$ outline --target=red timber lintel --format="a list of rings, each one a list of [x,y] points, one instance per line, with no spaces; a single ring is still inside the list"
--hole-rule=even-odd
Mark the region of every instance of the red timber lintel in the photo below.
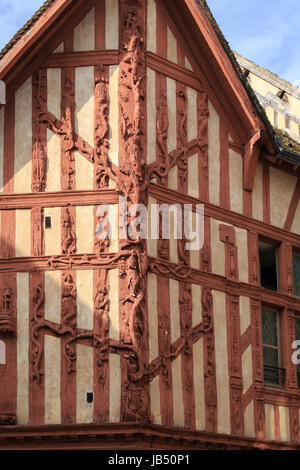
[[[42,65],[43,68],[57,68],[78,67],[98,65],[100,64],[105,65],[117,65],[119,62],[119,50],[107,50],[105,51],[87,51],[83,52],[61,53],[56,53],[49,56]]]
[[[18,426],[0,427],[0,449],[30,449],[34,450],[43,449],[115,449],[161,449],[184,450],[221,450],[234,449],[239,450],[246,449],[299,450],[300,446],[297,444],[253,438],[240,437],[222,434],[187,430],[148,424],[128,423],[101,424],[94,424],[80,425],[80,424],[41,426]]]

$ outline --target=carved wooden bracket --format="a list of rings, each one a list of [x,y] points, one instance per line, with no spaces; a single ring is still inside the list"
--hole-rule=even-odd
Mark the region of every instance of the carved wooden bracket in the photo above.
[[[255,174],[260,150],[265,138],[263,129],[258,129],[245,146],[244,159],[244,189],[251,192],[253,189]]]
[[[12,297],[13,293],[11,288],[4,288],[2,291],[2,302],[0,314],[0,337],[16,337],[16,316],[13,308]]]

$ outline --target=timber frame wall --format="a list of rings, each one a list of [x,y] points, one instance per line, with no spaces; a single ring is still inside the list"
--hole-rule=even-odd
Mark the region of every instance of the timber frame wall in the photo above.
[[[188,50],[187,44],[178,49],[179,64],[166,59],[166,25],[158,24],[166,17],[179,44],[183,41],[174,22],[179,26],[178,11],[167,1],[158,2],[164,15],[158,15],[157,39],[160,49],[155,53],[147,51],[142,40],[146,34],[146,3],[120,0],[120,17],[125,19],[131,4],[135,6],[140,29],[139,46],[135,53],[125,47],[129,26],[120,19],[120,49],[103,50],[105,41],[103,20],[104,0],[96,2],[96,51],[73,52],[72,29],[95,3],[89,0],[68,8],[65,19],[69,19],[67,40],[65,28],[57,22],[43,40],[51,38],[43,51],[44,59],[30,51],[34,60],[22,70],[18,65],[9,77],[5,110],[4,153],[4,191],[0,198],[2,233],[0,271],[3,293],[11,288],[13,320],[4,317],[4,327],[0,327],[1,335],[6,341],[9,373],[2,378],[6,396],[0,399],[0,417],[5,427],[0,427],[0,448],[131,448],[213,448],[217,449],[274,448],[298,448],[300,396],[297,383],[297,371],[291,360],[291,344],[295,337],[295,317],[300,314],[300,300],[293,295],[292,249],[300,249],[300,236],[290,232],[300,198],[300,185],[297,181],[283,229],[271,224],[270,168],[282,170],[299,178],[299,169],[278,160],[261,148],[255,158],[263,163],[263,221],[252,218],[252,192],[247,179],[243,192],[243,212],[239,213],[230,210],[229,150],[233,150],[243,156],[248,137],[238,109],[224,113],[229,100],[222,88],[223,106],[212,91],[212,83],[221,81],[224,70],[214,75],[212,71],[200,69],[196,59],[187,52],[194,71],[185,69],[183,52]],[[30,362],[32,379],[29,384],[30,418],[28,426],[15,426],[17,402],[17,382],[16,273],[30,273],[30,320],[35,327],[46,326],[47,333],[57,338],[63,336],[58,325],[45,322],[43,298],[43,272],[53,269],[61,271],[63,288],[62,310],[73,311],[76,286],[76,271],[91,269],[100,273],[94,284],[95,294],[103,284],[108,289],[107,271],[120,269],[120,292],[126,296],[130,279],[124,271],[124,263],[137,262],[136,280],[141,298],[137,307],[146,313],[145,324],[140,338],[131,331],[135,357],[132,364],[122,349],[128,332],[123,324],[120,333],[120,342],[101,337],[110,354],[119,354],[122,362],[122,384],[128,380],[128,371],[141,372],[141,364],[147,364],[147,369],[138,384],[132,395],[141,408],[134,412],[130,406],[126,387],[122,386],[121,424],[109,424],[108,371],[106,367],[107,356],[101,357],[102,363],[95,366],[95,374],[103,373],[102,389],[95,392],[94,425],[76,425],[75,380],[67,365],[73,370],[70,355],[62,373],[63,388],[69,390],[62,401],[62,426],[45,426],[40,421],[44,406],[40,385],[45,388],[42,357],[39,370]],[[159,240],[157,258],[147,255],[145,242],[135,245],[123,240],[118,253],[110,253],[107,246],[95,253],[76,254],[68,239],[62,240],[62,254],[45,256],[43,208],[62,207],[62,228],[69,224],[73,234],[76,224],[75,207],[118,203],[120,193],[128,196],[129,204],[147,202],[149,196],[161,203],[193,204],[194,212],[198,203],[205,203],[205,245],[199,256],[199,269],[192,268],[190,262],[174,263],[165,254],[171,248]],[[184,141],[184,133],[178,137],[178,149],[168,156],[175,167],[183,148],[186,160],[202,144],[200,151],[202,166],[199,172],[199,198],[188,194],[186,174],[178,172],[178,191],[168,188],[158,153],[156,163],[147,164],[146,147],[147,136],[146,115],[146,83],[141,79],[148,67],[155,72],[160,97],[166,93],[166,77],[176,81],[178,99],[176,104],[179,117],[185,112],[182,98],[188,86],[197,91],[198,109],[207,109],[207,94],[220,115],[221,170],[219,206],[209,202],[207,113],[199,116],[199,134],[195,142]],[[217,432],[217,402],[210,390],[216,386],[214,353],[205,359],[212,369],[212,375],[205,380],[205,410],[206,432],[195,431],[194,396],[185,389],[184,400],[186,429],[175,428],[168,403],[172,400],[172,390],[164,382],[162,369],[169,369],[181,350],[187,337],[193,344],[202,336],[208,351],[213,330],[212,290],[226,294],[228,353],[230,358],[231,430],[229,436]],[[109,115],[101,100],[95,110],[95,148],[100,147],[99,154],[78,135],[73,135],[74,116],[68,117],[68,109],[74,108],[74,67],[95,66],[95,83],[104,88],[98,92],[107,95],[108,66],[119,65],[119,87],[123,86],[122,70],[128,71],[127,63],[137,59],[134,84],[140,80],[135,107],[129,94],[122,104],[138,140],[138,159],[130,136],[120,129],[119,140],[119,167],[125,166],[129,143],[132,147],[132,164],[140,175],[138,182],[131,170],[121,172],[112,165],[104,165],[99,155],[105,159]],[[179,281],[181,303],[190,303],[189,285],[194,284],[202,287],[202,303],[209,325],[205,326],[204,320],[198,328],[182,327],[182,338],[175,343],[168,336],[166,349],[174,355],[166,366],[158,359],[148,364],[148,320],[146,284],[147,273],[157,274],[161,281],[158,288],[162,312],[170,309],[170,299],[166,297],[166,279]],[[43,108],[44,120],[33,128],[33,141],[38,147],[32,175],[32,193],[14,193],[14,96],[24,79],[33,74],[33,121],[37,122],[47,87],[45,69],[62,68],[62,86],[61,123]],[[45,193],[46,176],[44,159],[47,127],[58,132],[63,128],[65,142],[62,152],[72,167],[72,154],[75,149],[94,164],[94,190],[76,190],[73,176],[74,168],[61,172],[62,191]],[[260,316],[262,302],[282,310],[283,352],[286,381],[283,389],[264,386],[263,379],[262,337]],[[239,281],[234,229],[220,225],[220,240],[225,243],[226,257],[225,276],[212,273],[210,238],[210,218],[247,230],[249,282]],[[258,244],[259,235],[280,243],[279,266],[281,291],[275,292],[260,287]],[[290,443],[281,443],[278,431],[273,442],[266,440],[265,402],[275,405],[275,430],[279,425],[279,406],[289,407],[290,416]],[[31,257],[15,257],[15,210],[29,209],[31,213]],[[162,426],[147,424],[150,420],[149,381],[160,375]],[[242,393],[241,354],[252,344],[253,384],[246,394]],[[62,326],[71,328],[78,344],[94,346],[95,364],[99,358],[93,331],[77,328],[76,321],[68,323],[62,315]],[[239,334],[239,299],[241,295],[250,298],[251,324],[243,334]],[[245,438],[241,415],[252,399],[254,403],[255,438]],[[187,353],[185,359],[186,381],[190,379],[191,362]],[[234,124],[233,139],[228,141],[228,121]],[[65,53],[51,53],[63,40]],[[33,358],[35,341],[31,336],[29,355]],[[116,182],[118,189],[109,189],[108,178]],[[67,349],[67,337],[62,337],[62,345]],[[125,309],[129,319],[131,313],[128,302]],[[130,180],[130,190],[124,189]],[[124,306],[120,299],[120,313]],[[38,340],[43,341],[44,330]]]

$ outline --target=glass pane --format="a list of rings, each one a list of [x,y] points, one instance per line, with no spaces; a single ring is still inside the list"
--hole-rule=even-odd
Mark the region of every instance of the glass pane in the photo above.
[[[280,385],[281,383],[281,371],[278,367],[278,352],[277,350],[264,347],[263,349],[264,371],[264,380],[266,383]]]
[[[300,297],[300,257],[296,256],[293,256],[293,277],[294,291],[294,295]]]
[[[264,347],[263,350],[263,357],[264,365],[276,368],[278,368],[278,350],[272,349],[271,349]]]
[[[277,346],[277,316],[276,312],[268,310],[262,310],[262,326],[263,340],[263,344],[274,345],[272,346]]]

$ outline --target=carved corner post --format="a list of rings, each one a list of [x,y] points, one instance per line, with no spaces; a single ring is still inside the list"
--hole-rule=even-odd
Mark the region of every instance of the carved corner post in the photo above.
[[[17,297],[16,274],[12,273],[6,273],[0,275],[0,341],[3,341],[2,347],[4,350],[4,360],[5,364],[0,364],[0,425],[9,425],[16,424],[17,390],[17,320],[17,312],[16,301]]]
[[[32,192],[44,192],[46,187],[47,179],[47,127],[45,123],[40,121],[40,114],[42,109],[46,109],[47,103],[47,69],[41,69],[34,73],[33,78],[32,114],[32,132],[33,138],[32,145],[33,143],[32,160]]]
[[[163,359],[162,366],[160,370],[160,404],[162,424],[169,427],[173,425],[173,402],[172,379],[172,368],[171,359],[166,357],[169,353],[171,346],[171,330],[170,307],[170,298],[169,279],[165,277],[157,277],[158,295],[158,344],[159,354]]]
[[[204,379],[205,401],[205,410],[206,430],[209,432],[217,432],[217,396],[216,373],[215,350],[214,324],[213,305],[213,299],[211,289],[207,288],[202,288],[202,312],[203,320],[206,320],[210,325],[209,330],[205,333],[203,338],[204,356]]]
[[[62,401],[61,405],[62,421],[65,424],[76,422],[76,331],[77,303],[76,280],[76,271],[67,270],[61,272],[62,297],[61,300],[61,328],[60,332],[61,340],[61,393]]]
[[[257,286],[260,285],[260,274],[259,255],[258,240],[258,236],[257,232],[248,231],[247,235],[248,241],[248,255],[249,277],[249,283]]]
[[[44,273],[40,272],[31,272],[29,279],[30,311],[30,331],[29,335],[30,339],[29,346],[29,377],[30,381],[29,386],[29,420],[31,425],[39,425],[44,424],[44,412],[45,376],[44,353],[44,334],[45,312],[45,280]]]
[[[103,269],[94,271],[94,357],[95,396],[94,415],[94,421],[97,423],[109,422],[109,334],[109,270]]]
[[[239,304],[239,297],[234,295],[227,295],[227,314],[228,340],[229,362],[230,386],[231,416],[231,430],[234,435],[243,435],[244,431],[243,414],[243,385],[242,374],[241,351],[240,319]]]
[[[204,218],[204,243],[202,248],[200,251],[200,269],[206,272],[211,272],[212,269],[211,264],[211,247],[210,226],[210,217],[209,217],[205,215]]]
[[[192,330],[192,284],[180,282],[179,289],[180,322],[181,330],[181,337],[185,338],[185,342],[182,355],[181,353],[182,367],[183,397],[185,421],[185,427],[189,429],[195,429],[196,425],[195,408],[194,380],[193,361],[193,346],[191,334]]]
[[[197,105],[198,127],[199,153],[201,165],[200,163],[199,168],[199,196],[200,200],[205,202],[209,200],[209,174],[208,151],[208,124],[209,118],[208,97],[206,93],[202,92],[197,92]]]
[[[95,148],[94,156],[95,160],[94,165],[94,189],[102,189],[108,187],[109,183],[109,174],[107,164],[108,160],[109,140],[109,67],[103,66],[102,65],[95,67],[95,138],[94,150]]]
[[[188,189],[188,183],[187,179],[188,173],[188,165],[187,146],[188,142],[187,125],[187,101],[186,86],[176,81],[176,90],[177,124],[177,148],[180,149],[180,155],[177,161],[178,171],[178,191],[186,194]]]
[[[31,209],[31,255],[34,257],[43,256],[45,252],[44,224],[44,209],[41,207],[35,207]]]
[[[234,227],[226,225],[221,224],[219,225],[220,237],[220,241],[225,244],[225,272],[226,278],[230,281],[238,281],[239,277],[238,268],[237,247],[235,246],[236,240],[235,232]]]
[[[61,138],[61,185],[62,191],[76,190],[75,175],[75,160],[74,156],[75,140],[75,68],[62,68],[62,88],[61,117],[61,128],[60,132]]]
[[[261,307],[261,303],[260,299],[252,298],[250,299],[251,319],[251,331],[252,353],[254,388],[254,417],[256,438],[264,440],[266,431],[265,418],[264,384],[263,354],[262,345]]]
[[[131,238],[129,231],[133,226],[142,228],[136,217],[129,212],[135,204],[148,204],[148,182],[146,160],[146,59],[146,42],[147,2],[143,0],[119,0],[120,34],[119,57],[119,106],[120,120],[119,143],[119,165],[117,181],[121,195],[127,198],[127,210],[128,220],[125,227],[127,233],[124,240],[120,240],[121,252],[127,253],[127,258],[120,267],[120,338],[123,346],[121,366],[122,367],[121,421],[129,421],[150,422],[150,396],[149,377],[147,368],[148,360],[148,315],[146,301],[147,262],[148,263],[146,244],[140,235]]]

